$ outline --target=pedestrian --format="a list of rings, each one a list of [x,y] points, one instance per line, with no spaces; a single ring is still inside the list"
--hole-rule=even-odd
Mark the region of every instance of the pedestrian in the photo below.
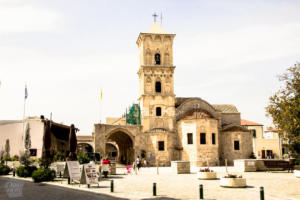
[[[141,161],[139,157],[139,155],[136,160],[137,168],[139,170],[141,166]]]
[[[144,167],[147,167],[147,162],[145,158],[144,160],[144,164],[143,162]]]

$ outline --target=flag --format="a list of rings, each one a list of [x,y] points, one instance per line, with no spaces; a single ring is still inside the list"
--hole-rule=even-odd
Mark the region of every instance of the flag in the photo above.
[[[102,90],[101,88],[101,93],[100,98],[102,101]]]
[[[27,99],[28,95],[27,85],[25,85],[25,101]]]

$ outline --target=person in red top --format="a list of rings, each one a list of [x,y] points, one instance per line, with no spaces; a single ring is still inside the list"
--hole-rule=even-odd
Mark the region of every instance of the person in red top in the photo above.
[[[111,164],[109,160],[107,159],[109,158],[105,158],[104,160],[103,158],[102,164]]]
[[[103,159],[102,164],[103,165],[110,165],[111,164],[107,157]],[[104,177],[107,178],[108,176],[109,171],[103,171]]]

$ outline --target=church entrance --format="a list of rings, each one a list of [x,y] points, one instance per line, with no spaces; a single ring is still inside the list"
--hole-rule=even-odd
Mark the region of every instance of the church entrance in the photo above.
[[[106,146],[106,153],[111,154],[109,153],[114,154],[109,156],[114,156],[117,162],[124,164],[132,164],[132,163],[134,160],[134,154],[133,141],[129,134],[124,131],[120,130],[117,131],[113,132],[110,132],[112,133],[108,135],[107,141],[111,143],[115,143],[117,147],[118,148],[114,148]]]

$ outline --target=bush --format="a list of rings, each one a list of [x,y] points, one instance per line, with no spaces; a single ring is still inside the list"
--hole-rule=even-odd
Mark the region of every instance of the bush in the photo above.
[[[10,168],[6,165],[4,165],[0,164],[0,175],[8,175],[10,171]]]
[[[14,155],[11,159],[13,161],[18,161],[19,160],[19,156],[18,155]]]
[[[16,169],[16,172],[19,177],[31,177],[33,172],[34,171],[38,169],[34,166],[20,166],[20,167]]]
[[[56,176],[56,174],[54,170],[47,169],[43,168],[39,168],[39,169],[34,171],[32,175],[32,177],[33,181],[37,183],[40,182],[49,181],[53,181]]]
[[[58,161],[65,161],[66,159],[65,153],[59,151],[57,152],[56,152],[53,158],[53,159],[55,162]]]
[[[32,159],[30,157],[30,153],[27,149],[25,152],[21,152],[19,161],[20,161],[21,164],[25,166],[30,166],[28,165],[32,164]]]
[[[83,164],[91,162],[90,161],[90,159],[87,154],[80,152],[78,155],[78,160],[80,164]]]

